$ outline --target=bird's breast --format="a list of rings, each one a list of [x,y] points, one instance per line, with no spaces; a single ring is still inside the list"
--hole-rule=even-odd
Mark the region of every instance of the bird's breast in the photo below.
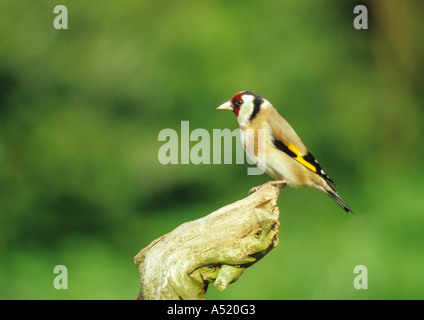
[[[298,174],[303,171],[303,168],[299,168],[299,164],[286,154],[275,148],[266,129],[263,129],[262,134],[260,130],[246,129],[241,128],[240,133],[240,138],[247,155],[253,164],[264,164],[266,173],[277,180],[285,180],[290,186],[295,187],[302,185],[302,176]]]

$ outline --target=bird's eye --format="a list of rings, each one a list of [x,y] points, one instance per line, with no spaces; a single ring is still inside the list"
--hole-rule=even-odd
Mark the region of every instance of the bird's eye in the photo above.
[[[236,100],[235,103],[237,106],[241,106],[243,104],[243,100]]]

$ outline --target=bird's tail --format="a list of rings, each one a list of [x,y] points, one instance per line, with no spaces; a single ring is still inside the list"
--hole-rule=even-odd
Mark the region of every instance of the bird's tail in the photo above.
[[[343,209],[348,213],[350,212],[354,213],[351,209],[337,193],[330,191],[327,192],[330,197]]]

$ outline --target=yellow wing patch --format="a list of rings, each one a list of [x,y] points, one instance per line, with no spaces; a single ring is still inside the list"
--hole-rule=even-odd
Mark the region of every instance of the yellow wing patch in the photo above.
[[[316,167],[304,159],[303,156],[300,151],[295,145],[289,143],[288,148],[290,150],[297,155],[292,159],[294,159],[309,169],[314,172],[318,172],[317,171]]]

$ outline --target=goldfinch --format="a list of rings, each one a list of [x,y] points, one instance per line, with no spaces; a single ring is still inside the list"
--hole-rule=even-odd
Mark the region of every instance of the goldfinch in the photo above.
[[[246,151],[249,157],[255,160],[258,164],[262,161],[265,165],[265,172],[277,180],[268,182],[272,184],[280,184],[283,188],[286,184],[292,187],[299,187],[304,186],[316,189],[328,195],[342,208],[347,212],[353,212],[337,193],[334,183],[325,173],[317,161],[305,146],[290,124],[285,120],[269,102],[260,95],[251,91],[243,91],[234,95],[231,100],[219,106],[217,110],[229,110],[234,112],[240,127],[241,136],[241,140]],[[265,152],[260,153],[260,143],[259,139],[261,131],[265,133]],[[254,139],[253,143],[253,147],[247,147],[249,143],[247,136],[248,131],[253,132],[250,136]]]

